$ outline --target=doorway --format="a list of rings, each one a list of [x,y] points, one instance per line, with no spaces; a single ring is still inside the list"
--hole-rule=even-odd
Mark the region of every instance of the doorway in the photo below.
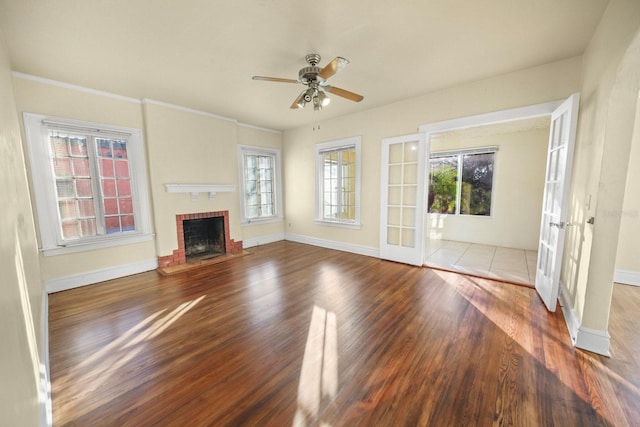
[[[430,158],[428,169],[429,198],[425,239],[425,265],[500,280],[533,286],[535,282],[536,261],[550,121],[550,116],[543,116],[450,130],[432,134],[430,142]]]
[[[539,236],[540,216],[546,159],[545,152],[549,138],[550,116],[563,101],[552,102],[422,125],[419,130],[426,134],[431,153],[462,150],[466,147],[494,147],[496,152],[495,173],[491,198],[491,213],[487,215],[456,215],[433,212],[425,214],[424,263],[440,258],[440,267],[472,274],[470,265],[475,265],[477,276],[482,271],[491,273],[491,264],[495,259],[503,271],[501,275],[489,274],[485,277],[527,284],[534,283],[536,277],[528,272],[535,272],[535,260]],[[527,273],[514,274],[513,264],[506,269],[508,261],[518,262]],[[486,264],[480,268],[480,259]],[[503,253],[509,261],[501,259]],[[505,272],[511,272],[510,278]],[[449,264],[442,265],[443,260]],[[487,258],[490,264],[486,267]]]

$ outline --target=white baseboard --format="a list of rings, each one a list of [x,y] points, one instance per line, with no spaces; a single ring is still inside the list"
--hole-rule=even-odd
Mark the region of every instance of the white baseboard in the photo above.
[[[153,258],[128,264],[111,267],[59,278],[46,280],[45,283],[45,293],[52,293],[67,290],[104,281],[126,276],[156,269],[158,266],[157,258]]]
[[[306,236],[299,235],[295,234],[285,233],[285,240],[308,244],[321,247],[364,255],[379,258],[380,254],[379,249],[366,246],[350,244]]]
[[[611,338],[607,331],[596,330],[582,326],[578,330],[577,335],[574,342],[574,346],[588,351],[609,357],[611,357],[610,350],[609,352]]]
[[[266,244],[275,242],[280,241],[285,239],[284,233],[279,233],[271,235],[258,237],[250,239],[243,239],[243,248],[248,248]]]
[[[581,325],[577,315],[565,293],[565,287],[561,282],[560,287],[560,296],[559,294],[560,303],[571,339],[575,347],[605,356],[610,357],[610,336],[607,331],[595,330]]]
[[[41,312],[41,337],[42,347],[40,350],[40,389],[39,393],[40,421],[39,425],[49,427],[53,425],[52,416],[52,404],[51,395],[50,372],[49,356],[48,311],[48,294],[43,292]]]
[[[616,269],[614,273],[614,282],[629,285],[640,286],[640,272],[624,270],[620,269]]]
[[[580,323],[574,310],[572,306],[569,302],[569,299],[566,294],[565,287],[562,283],[560,283],[559,302],[560,307],[561,307],[568,330],[568,331],[573,342],[575,342],[575,338],[579,329]]]

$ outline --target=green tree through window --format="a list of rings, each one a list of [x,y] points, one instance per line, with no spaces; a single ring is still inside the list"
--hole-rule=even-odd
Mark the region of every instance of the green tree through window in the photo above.
[[[495,152],[471,153],[460,152],[458,153],[432,157],[430,162],[428,213],[435,213],[471,215],[489,216],[491,212],[491,206],[494,162]]]
[[[453,214],[456,212],[458,161],[458,156],[449,156],[447,157],[433,159],[430,163],[429,198],[429,212]]]

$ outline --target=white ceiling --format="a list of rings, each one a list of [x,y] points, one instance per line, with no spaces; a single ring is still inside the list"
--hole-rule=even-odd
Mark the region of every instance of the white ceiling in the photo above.
[[[135,98],[149,98],[230,117],[249,124],[284,130],[314,121],[369,109],[446,87],[579,55],[584,51],[606,7],[608,0],[400,0],[393,2],[378,0],[163,0],[0,0],[0,25],[8,48],[13,70]],[[251,80],[252,74],[296,79],[307,53],[318,53],[323,56],[321,67],[338,55],[350,59],[350,65],[330,79],[331,84],[366,96],[359,104],[332,95],[333,102],[314,118],[313,109],[295,110],[288,108],[304,86]]]

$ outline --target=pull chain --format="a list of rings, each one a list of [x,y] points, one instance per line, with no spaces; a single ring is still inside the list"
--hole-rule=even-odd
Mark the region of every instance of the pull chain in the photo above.
[[[313,127],[312,129],[313,131],[320,130],[320,125],[319,120],[317,115],[317,111],[315,108],[313,111]]]

